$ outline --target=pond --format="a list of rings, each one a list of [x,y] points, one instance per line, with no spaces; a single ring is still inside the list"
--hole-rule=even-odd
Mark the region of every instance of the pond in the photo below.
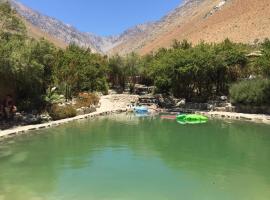
[[[270,127],[266,125],[243,122],[236,122],[213,120],[206,124],[200,125],[181,125],[172,120],[159,119],[159,117],[139,118],[132,115],[123,114],[72,123],[58,127],[35,132],[30,135],[24,135],[0,144],[0,200],[163,200],[167,199],[172,200],[270,200]]]

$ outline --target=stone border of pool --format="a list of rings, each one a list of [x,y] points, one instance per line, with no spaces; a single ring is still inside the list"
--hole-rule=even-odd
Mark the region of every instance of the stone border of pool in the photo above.
[[[258,123],[270,124],[270,115],[254,114],[235,113],[231,112],[221,112],[215,111],[205,112],[199,111],[195,113],[198,114],[204,115],[211,118],[227,119],[236,120],[240,120],[253,122]]]
[[[72,118],[62,119],[64,120],[53,121],[46,123],[34,125],[30,125],[19,127],[12,129],[5,130],[0,132],[0,141],[5,139],[19,135],[21,135],[31,131],[39,130],[57,126],[71,122],[85,119],[93,118],[99,116],[103,116],[107,115],[120,113],[127,112],[127,109],[117,109],[115,110],[103,111],[99,111],[92,113],[84,115],[80,115]]]
[[[50,122],[41,124],[24,126],[6,130],[0,132],[0,141],[17,135],[21,135],[31,131],[44,129],[52,127],[54,127],[74,121],[75,121],[92,118],[99,116],[103,116],[107,115],[120,113],[127,112],[127,109],[115,109],[117,110],[99,111],[85,115],[81,115],[71,118],[55,121]],[[258,123],[270,124],[270,115],[250,114],[239,113],[227,112],[223,112],[211,111],[209,112],[197,111],[196,114],[199,114],[207,116],[211,118],[227,119],[248,121]]]

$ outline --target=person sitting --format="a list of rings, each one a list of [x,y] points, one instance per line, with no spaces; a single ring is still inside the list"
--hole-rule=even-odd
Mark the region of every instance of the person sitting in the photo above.
[[[17,110],[17,109],[14,103],[13,99],[11,95],[7,95],[4,102],[4,111],[6,119],[8,119],[8,120],[13,118]]]

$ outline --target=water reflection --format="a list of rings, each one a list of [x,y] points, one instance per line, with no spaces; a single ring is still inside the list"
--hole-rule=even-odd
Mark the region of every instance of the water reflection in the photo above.
[[[270,199],[270,189],[270,136],[268,132],[269,127],[265,125],[241,123],[228,123],[220,121],[211,121],[207,124],[188,126],[182,126],[170,120],[162,120],[153,117],[147,118],[140,118],[129,115],[119,115],[69,124],[61,127],[41,131],[39,135],[25,136],[19,138],[9,144],[1,144],[0,157],[0,199],[22,200],[35,199],[84,199],[113,199],[113,195],[117,199],[125,194],[130,194],[123,199],[164,199],[170,197],[169,199],[178,199],[180,194],[189,199],[197,199],[201,196],[207,194],[210,199],[253,199],[253,194],[259,199]],[[155,192],[154,197],[149,194]],[[160,184],[165,181],[166,185]]]

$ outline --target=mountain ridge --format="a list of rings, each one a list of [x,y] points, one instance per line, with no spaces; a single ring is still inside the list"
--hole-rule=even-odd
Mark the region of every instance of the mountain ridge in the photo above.
[[[129,28],[122,33],[118,35],[111,36],[105,37],[100,36],[90,33],[85,33],[80,31],[73,26],[66,24],[55,18],[47,16],[24,5],[16,0],[9,0],[12,6],[24,19],[35,27],[39,28],[46,33],[53,36],[63,42],[68,44],[71,43],[75,43],[80,46],[90,48],[97,52],[105,53],[114,52],[111,50],[133,38],[137,38],[145,35],[145,34],[149,35],[153,28],[158,30],[158,28],[164,19],[166,19],[167,15],[157,21],[153,22],[148,22],[143,24],[139,24],[133,27]],[[186,0],[183,4],[179,5],[176,9],[181,7],[181,5],[185,5],[191,2],[198,2],[201,0]],[[130,51],[136,50],[137,47],[133,47]],[[168,17],[171,16],[169,12]]]
[[[42,36],[42,31],[50,40],[59,41],[60,46],[66,46],[72,42],[83,47],[90,48],[95,52],[111,55],[117,54],[124,55],[132,52],[136,52],[140,54],[146,54],[156,50],[162,47],[169,47],[174,39],[181,40],[186,39],[196,44],[203,40],[207,42],[219,42],[227,38],[237,42],[251,43],[255,40],[261,40],[266,37],[270,37],[270,12],[266,12],[270,9],[270,4],[269,0],[186,0],[166,15],[159,20],[142,24],[129,28],[119,35],[104,37],[89,33],[82,32],[70,25],[64,23],[54,18],[44,15],[39,12],[27,7],[16,0],[8,0],[16,11],[23,17],[30,27],[30,31]]]
[[[196,44],[202,41],[202,40],[209,43],[220,42],[227,38],[235,42],[252,44],[270,37],[270,4],[269,0],[222,0],[218,1],[205,1],[205,4],[194,11],[194,15],[187,20],[180,26],[169,30],[166,34],[160,35],[157,38],[140,49],[140,53],[143,54],[148,53],[162,47],[167,47],[171,45],[173,39],[184,40],[182,39],[187,39],[193,43]]]

